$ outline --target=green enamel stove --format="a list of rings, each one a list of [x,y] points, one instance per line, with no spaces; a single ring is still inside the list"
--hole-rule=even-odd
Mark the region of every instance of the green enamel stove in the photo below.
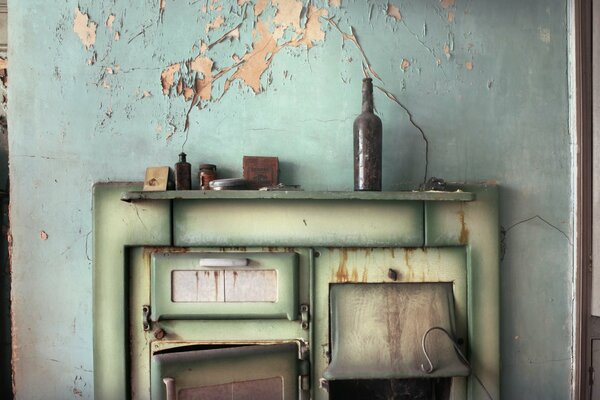
[[[499,237],[497,189],[494,185],[460,185],[446,192],[326,192],[196,191],[141,192],[138,184],[112,183],[94,185],[94,231],[93,287],[94,293],[94,370],[96,399],[208,400],[375,399],[499,399],[500,373],[499,322]]]

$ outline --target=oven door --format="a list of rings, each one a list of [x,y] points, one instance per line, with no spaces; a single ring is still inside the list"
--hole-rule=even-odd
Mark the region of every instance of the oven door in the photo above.
[[[179,400],[249,400],[253,399],[274,400],[295,399],[299,398],[299,389],[298,385],[300,372],[299,347],[296,343],[237,346],[208,349],[200,349],[181,347],[170,349],[169,351],[153,355],[151,363],[152,387],[152,399]]]

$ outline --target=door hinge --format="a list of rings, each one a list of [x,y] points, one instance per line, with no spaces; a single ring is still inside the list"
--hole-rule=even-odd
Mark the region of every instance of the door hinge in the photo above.
[[[311,384],[310,371],[311,368],[310,363],[310,352],[308,344],[302,343],[299,350],[300,368],[300,387],[302,391],[308,394],[311,388]],[[308,399],[309,397],[304,396]]]
[[[594,371],[595,373],[593,366],[590,366],[588,369],[588,378],[589,386],[593,386],[594,382]]]

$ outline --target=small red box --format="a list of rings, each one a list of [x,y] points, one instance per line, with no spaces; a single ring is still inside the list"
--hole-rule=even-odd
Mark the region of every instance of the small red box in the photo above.
[[[279,182],[278,174],[279,170],[278,157],[247,156],[243,156],[243,176],[248,182],[248,187],[251,189],[257,189],[264,187],[276,186]]]

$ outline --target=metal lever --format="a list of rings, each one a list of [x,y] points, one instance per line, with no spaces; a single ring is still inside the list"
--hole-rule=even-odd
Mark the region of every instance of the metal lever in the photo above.
[[[175,379],[170,377],[165,377],[167,378],[163,378],[163,383],[165,384],[166,390],[166,400],[177,400],[175,385]]]

